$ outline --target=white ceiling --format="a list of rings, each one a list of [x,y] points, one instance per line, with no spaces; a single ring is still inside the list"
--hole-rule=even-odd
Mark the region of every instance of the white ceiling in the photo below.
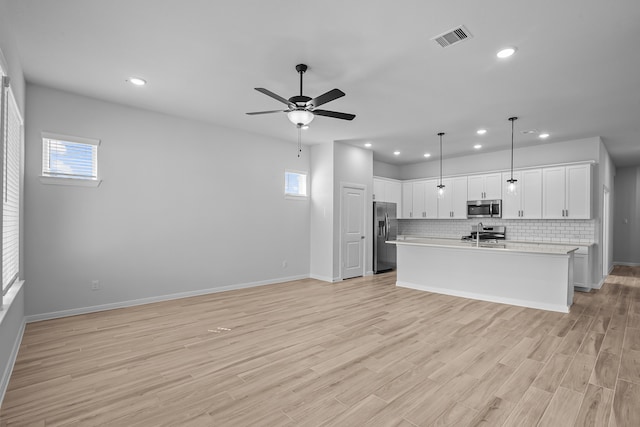
[[[293,1],[289,0],[120,0],[98,1],[76,0],[9,0],[11,19],[27,81],[119,103],[228,126],[295,142],[298,133],[284,113],[248,117],[245,112],[278,109],[284,105],[252,89],[261,86],[287,98],[299,93],[295,64],[308,63],[304,93],[312,98],[336,87],[347,95],[320,108],[357,114],[353,122],[317,117],[302,137],[309,144],[338,140],[360,145],[371,141],[375,159],[396,164],[421,162],[426,151],[438,159],[438,131],[444,131],[444,157],[474,153],[473,144],[481,143],[486,152],[510,147],[510,116],[517,115],[515,146],[542,143],[535,135],[522,135],[522,130],[535,129],[552,133],[548,143],[601,135],[617,166],[640,165],[640,1],[636,0],[470,0],[448,1],[404,0]],[[442,49],[431,38],[459,25],[465,25],[474,38]],[[519,52],[505,61],[494,56],[501,47],[516,46]],[[124,82],[131,76],[140,76],[150,83],[141,89]],[[481,138],[474,132],[482,126],[490,131]],[[397,158],[391,154],[396,149],[402,152]]]

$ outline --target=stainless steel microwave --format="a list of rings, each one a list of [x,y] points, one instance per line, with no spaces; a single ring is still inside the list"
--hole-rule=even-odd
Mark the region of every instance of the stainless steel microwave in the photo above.
[[[501,218],[502,214],[502,200],[476,200],[472,201],[467,201],[467,218]]]

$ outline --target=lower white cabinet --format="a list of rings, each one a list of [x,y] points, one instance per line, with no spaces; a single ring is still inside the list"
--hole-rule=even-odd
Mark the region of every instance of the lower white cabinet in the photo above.
[[[590,251],[588,246],[584,247],[580,247],[574,254],[574,270],[573,279],[574,287],[578,287],[591,289],[590,266],[591,266],[590,257]]]

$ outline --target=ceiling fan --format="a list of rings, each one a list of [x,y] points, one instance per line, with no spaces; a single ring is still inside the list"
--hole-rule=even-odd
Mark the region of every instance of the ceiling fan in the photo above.
[[[300,95],[292,96],[288,100],[264,88],[256,88],[254,89],[285,104],[288,108],[285,110],[276,110],[246,113],[249,115],[267,114],[281,112],[287,113],[289,120],[298,127],[306,126],[313,120],[315,115],[347,120],[353,120],[356,116],[353,114],[317,109],[317,107],[346,95],[345,93],[338,89],[331,90],[315,98],[311,98],[303,95],[303,75],[308,69],[307,65],[303,64],[298,64],[295,68],[300,76]]]

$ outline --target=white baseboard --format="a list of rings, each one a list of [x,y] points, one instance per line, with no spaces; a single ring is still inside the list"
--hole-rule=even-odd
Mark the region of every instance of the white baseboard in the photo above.
[[[335,280],[332,278],[328,276],[324,276],[312,274],[309,275],[310,278],[326,282],[332,283],[337,280]]]
[[[527,301],[516,299],[491,296],[462,291],[433,287],[397,281],[395,286],[448,295],[486,301],[532,308],[565,313],[569,313],[569,306],[549,304],[531,301]]]
[[[261,281],[230,285],[221,287],[197,290],[165,295],[151,297],[93,306],[79,308],[47,313],[26,316],[26,322],[29,323],[33,322],[96,312],[128,307],[152,303],[203,295],[241,289],[280,283],[309,278],[309,275],[299,275]]]
[[[4,398],[15,363],[19,350],[24,333],[25,328],[27,319],[23,318],[20,330],[14,342],[10,358],[0,379],[0,405]]]
[[[640,263],[626,262],[622,262],[614,261],[614,265],[627,266],[635,267],[640,266]]]

